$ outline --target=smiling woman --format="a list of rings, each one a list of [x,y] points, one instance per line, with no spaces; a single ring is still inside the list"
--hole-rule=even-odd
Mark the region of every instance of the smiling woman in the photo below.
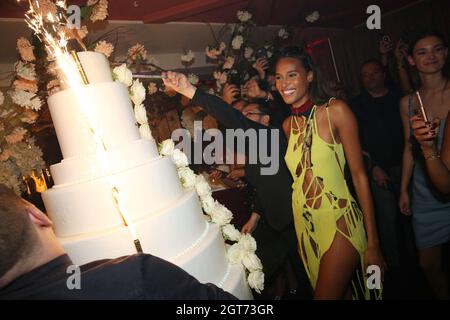
[[[340,299],[363,296],[368,300],[373,293],[377,299],[381,297],[381,291],[370,292],[366,286],[366,271],[369,266],[376,265],[382,270],[386,267],[379,248],[372,201],[362,158],[361,149],[358,138],[356,120],[345,102],[330,97],[320,83],[319,74],[308,54],[296,47],[288,47],[281,53],[276,65],[276,87],[286,103],[291,105],[292,115],[285,120],[283,128],[289,141],[285,159],[288,167],[294,179],[292,201],[295,224],[301,257],[313,288],[315,299]],[[362,211],[349,191],[343,172],[347,159]]]

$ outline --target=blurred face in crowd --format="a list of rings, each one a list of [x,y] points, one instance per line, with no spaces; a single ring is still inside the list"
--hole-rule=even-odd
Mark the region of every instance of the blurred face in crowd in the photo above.
[[[285,57],[278,60],[276,67],[275,83],[276,87],[286,104],[290,104],[297,108],[307,101],[309,97],[309,86],[313,79],[313,72],[309,71],[306,71],[299,59],[289,57]]]
[[[269,116],[261,112],[261,110],[258,104],[254,104],[252,103],[248,105],[243,109],[242,114],[249,119],[253,121],[267,126],[269,122]]]
[[[448,52],[448,48],[445,47],[443,41],[438,37],[434,36],[430,36],[422,39],[418,41],[415,45],[411,56],[408,57],[409,63],[417,68],[419,72],[426,74],[432,74],[441,71],[446,61]]]
[[[370,62],[363,65],[361,69],[361,78],[364,88],[368,91],[377,91],[382,89],[386,86],[384,85],[385,79],[385,74],[381,67],[376,62]]]

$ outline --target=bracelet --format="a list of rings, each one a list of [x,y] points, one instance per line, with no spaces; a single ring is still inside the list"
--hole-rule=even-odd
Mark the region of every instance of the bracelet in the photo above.
[[[426,156],[424,154],[425,160],[435,160],[440,158],[440,155],[438,154],[433,153],[433,154]]]

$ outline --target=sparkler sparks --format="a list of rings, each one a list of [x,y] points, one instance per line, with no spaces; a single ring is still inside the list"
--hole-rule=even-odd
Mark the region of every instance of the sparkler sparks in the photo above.
[[[125,226],[129,228],[137,251],[142,253],[142,248],[138,239],[136,230],[129,214],[126,209],[124,195],[119,192],[117,181],[111,175],[112,169],[106,155],[108,148],[96,119],[92,111],[93,107],[83,91],[84,85],[88,83],[88,79],[83,76],[82,66],[77,64],[77,59],[72,58],[67,47],[69,40],[64,31],[62,31],[67,24],[67,19],[65,15],[65,11],[66,5],[65,1],[57,1],[56,4],[59,12],[55,15],[50,12],[44,13],[38,0],[28,0],[29,4],[29,9],[25,16],[27,25],[33,30],[35,34],[44,45],[51,60],[55,60],[59,68],[62,72],[68,85],[74,93],[79,102],[83,116],[89,129],[93,136],[96,148],[96,152],[98,156],[103,170],[111,187],[112,195]],[[80,39],[76,39],[84,49],[85,48]]]

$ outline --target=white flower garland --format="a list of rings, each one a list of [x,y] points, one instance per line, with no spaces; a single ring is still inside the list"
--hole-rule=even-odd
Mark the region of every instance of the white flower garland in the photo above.
[[[144,87],[141,82],[137,79],[133,81],[132,78],[132,73],[127,67],[125,63],[113,69],[114,80],[115,79],[124,84],[129,90],[129,94],[132,101],[133,100],[135,117],[137,122],[141,138],[150,140],[154,138],[152,138],[151,131],[148,123],[148,119],[147,115],[146,110],[143,104],[146,96],[146,91]]]
[[[264,274],[262,271],[262,265],[260,260],[255,253],[257,246],[255,239],[249,234],[241,234],[230,222],[234,216],[228,209],[213,198],[211,189],[205,178],[201,175],[197,175],[187,166],[189,165],[187,156],[181,151],[175,148],[175,144],[171,139],[167,139],[159,145],[159,151],[162,156],[170,156],[177,168],[180,179],[183,187],[187,189],[193,189],[195,188],[204,212],[209,217],[211,222],[217,224],[220,228],[223,236],[225,240],[236,242],[227,249],[227,255],[230,263],[235,264],[241,263],[246,269],[248,274],[247,281],[250,287],[260,294],[264,287]]]

